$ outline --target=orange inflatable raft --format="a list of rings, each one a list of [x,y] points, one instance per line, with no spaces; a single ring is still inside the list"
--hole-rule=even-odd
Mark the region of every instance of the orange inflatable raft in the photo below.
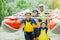
[[[11,17],[12,18],[7,18],[3,20],[2,25],[3,25],[3,29],[8,32],[15,32],[19,30],[22,26],[22,24],[21,20],[17,18]]]
[[[55,34],[60,34],[60,22],[55,23],[57,22],[56,21],[54,22],[55,21],[51,21],[50,20],[49,25],[51,32],[53,32]]]

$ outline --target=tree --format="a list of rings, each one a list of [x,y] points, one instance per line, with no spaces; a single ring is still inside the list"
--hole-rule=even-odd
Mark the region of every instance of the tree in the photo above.
[[[16,0],[16,1],[15,0],[14,1],[12,0],[11,1],[9,0],[9,3],[8,0],[0,0],[0,24],[1,24],[1,22],[4,19],[4,17],[14,14],[22,10],[27,9],[27,8],[32,9],[33,8],[33,5],[31,3],[24,0]],[[13,4],[12,6],[10,3],[12,2]],[[16,2],[16,4],[13,3]],[[12,1],[13,1],[13,2]]]
[[[7,4],[5,0],[0,0],[0,25],[1,23],[1,22],[4,18],[6,16],[10,14],[7,12]]]
[[[17,3],[17,7],[16,7],[18,11],[23,10],[28,8],[31,9],[33,8],[33,5],[31,3],[24,0],[18,0]]]
[[[35,0],[40,4],[44,4],[49,0]]]
[[[53,9],[57,8],[60,9],[60,0],[51,0],[47,2],[47,4],[49,8],[49,9]]]

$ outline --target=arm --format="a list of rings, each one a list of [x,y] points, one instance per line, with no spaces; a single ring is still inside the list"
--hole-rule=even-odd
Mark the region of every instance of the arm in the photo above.
[[[36,26],[39,28],[40,27],[40,23],[39,23],[38,19],[35,19],[35,20],[37,24]]]
[[[33,19],[33,21],[32,21],[36,26],[37,27],[39,28],[40,26],[38,19]]]
[[[48,29],[46,26],[45,30],[46,28],[46,34],[48,30]]]
[[[25,19],[22,19],[23,27],[23,32],[24,30],[24,25],[26,21]]]
[[[26,22],[26,19],[22,19],[23,27]]]

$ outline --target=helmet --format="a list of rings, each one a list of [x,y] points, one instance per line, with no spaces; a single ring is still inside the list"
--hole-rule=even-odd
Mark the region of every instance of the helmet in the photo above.
[[[40,4],[39,7],[43,6],[44,8],[44,4]]]

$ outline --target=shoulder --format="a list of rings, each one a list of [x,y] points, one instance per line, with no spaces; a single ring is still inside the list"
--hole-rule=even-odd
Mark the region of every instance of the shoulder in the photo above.
[[[38,28],[41,29],[42,29],[42,27]]]
[[[47,29],[49,28],[45,27],[46,30],[49,30]]]
[[[44,10],[45,14],[48,14],[48,10]]]
[[[32,20],[30,21],[35,22],[35,19],[33,18],[30,19]]]
[[[36,22],[34,18],[32,18],[31,21],[32,23],[36,24]]]
[[[31,18],[31,21],[35,21],[34,18]]]
[[[25,22],[26,20],[26,18],[22,19],[22,22]]]

